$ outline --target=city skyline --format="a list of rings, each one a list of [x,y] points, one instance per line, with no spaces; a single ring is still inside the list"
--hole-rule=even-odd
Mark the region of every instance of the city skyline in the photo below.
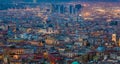
[[[35,0],[38,2],[79,2],[77,1],[82,2],[120,2],[120,0]],[[8,2],[33,2],[33,0],[0,0],[1,3]]]
[[[120,64],[120,0],[53,0],[4,0],[0,0],[0,64]]]

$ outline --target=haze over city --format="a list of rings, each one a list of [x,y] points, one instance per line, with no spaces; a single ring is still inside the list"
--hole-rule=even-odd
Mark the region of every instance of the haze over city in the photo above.
[[[120,0],[0,0],[0,64],[120,64]]]
[[[100,2],[119,2],[120,0],[35,0],[38,2],[76,2],[80,1],[91,2],[95,2],[93,1]],[[32,2],[34,0],[0,0],[1,4],[3,2]]]

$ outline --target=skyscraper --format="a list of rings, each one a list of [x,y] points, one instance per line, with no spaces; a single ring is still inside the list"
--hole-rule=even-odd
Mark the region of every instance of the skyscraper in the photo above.
[[[82,6],[81,4],[76,4],[75,7],[78,12],[81,10]]]
[[[69,12],[70,14],[74,14],[75,12],[74,7],[75,6],[71,5],[69,7]]]
[[[65,9],[64,5],[60,5],[60,14],[64,14],[65,13]]]
[[[52,13],[56,13],[59,12],[59,8],[60,9],[58,4],[51,4],[51,11]]]
[[[62,4],[51,4],[51,9],[52,13],[56,13],[63,14],[65,13],[65,6]]]

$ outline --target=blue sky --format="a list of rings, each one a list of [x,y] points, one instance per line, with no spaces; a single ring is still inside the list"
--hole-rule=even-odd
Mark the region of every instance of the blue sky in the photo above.
[[[76,1],[101,1],[110,2],[108,1],[112,2],[111,1],[115,2],[120,1],[120,0],[37,0],[39,1],[50,2],[54,2],[52,1],[57,2],[63,2]],[[29,1],[31,0],[27,0],[25,1]]]
[[[86,1],[87,3],[87,1],[91,2],[95,1],[99,2],[103,1],[101,2],[118,2],[119,1],[120,3],[120,0],[36,0],[39,2],[64,2],[77,1],[75,2],[82,1]],[[0,0],[0,3],[9,2],[13,2],[14,1],[18,2],[21,1],[28,2],[32,2],[34,0]]]

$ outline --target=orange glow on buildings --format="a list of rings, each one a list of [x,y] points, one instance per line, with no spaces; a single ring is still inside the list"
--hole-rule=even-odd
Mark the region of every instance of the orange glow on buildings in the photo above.
[[[112,42],[113,40],[116,44],[116,34],[112,34]]]

